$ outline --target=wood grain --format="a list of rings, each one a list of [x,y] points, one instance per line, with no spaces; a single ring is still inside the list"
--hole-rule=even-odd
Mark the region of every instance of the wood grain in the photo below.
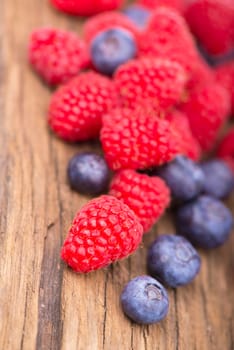
[[[127,260],[119,262],[108,268],[85,276],[76,275],[61,263],[59,255],[61,245],[75,213],[88,199],[71,192],[66,180],[66,167],[68,159],[79,150],[99,147],[95,144],[68,145],[55,138],[47,129],[46,118],[46,110],[51,92],[36,76],[27,64],[26,53],[28,35],[33,28],[43,25],[55,25],[61,28],[79,30],[79,20],[58,14],[50,7],[47,0],[0,0],[0,160],[0,346],[1,350],[47,350],[51,349],[74,350],[149,350],[153,349],[168,350],[234,350],[234,235],[224,247],[208,253],[202,253],[202,269],[198,278],[187,287],[169,291],[170,301],[170,311],[167,319],[158,325],[148,326],[139,326],[132,323],[122,314],[119,304],[119,295],[125,283],[132,277],[146,273],[145,262],[146,248],[158,233],[173,232],[169,216],[165,217],[145,238],[141,247],[134,256]],[[228,204],[234,209],[233,198]]]

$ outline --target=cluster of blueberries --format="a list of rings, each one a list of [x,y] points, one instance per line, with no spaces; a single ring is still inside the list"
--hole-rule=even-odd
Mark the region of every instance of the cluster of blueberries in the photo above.
[[[148,271],[151,276],[140,276],[135,278],[128,283],[121,294],[121,302],[123,310],[127,316],[137,323],[144,324],[154,323],[163,319],[167,314],[169,305],[167,291],[161,283],[173,288],[190,283],[199,272],[201,263],[200,257],[193,245],[206,249],[216,248],[224,243],[228,238],[233,225],[233,217],[231,212],[221,201],[229,196],[234,187],[234,177],[229,167],[222,160],[212,159],[198,164],[183,156],[177,156],[172,162],[146,172],[151,176],[159,176],[166,182],[172,192],[172,208],[174,215],[177,235],[161,235],[153,242],[148,251],[147,262]],[[107,190],[110,178],[110,172],[106,163],[102,156],[89,152],[74,155],[68,166],[68,177],[72,188],[83,194],[98,194]]]

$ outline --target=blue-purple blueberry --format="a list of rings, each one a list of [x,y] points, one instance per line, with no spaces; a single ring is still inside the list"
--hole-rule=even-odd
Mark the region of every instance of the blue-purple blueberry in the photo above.
[[[123,10],[123,12],[138,28],[143,29],[146,25],[149,18],[151,14],[150,10],[140,5],[131,5],[129,6]]]
[[[153,278],[149,276],[140,276],[133,279],[127,284],[122,292],[121,297],[121,302],[122,308],[125,314],[132,320],[137,323],[142,324],[149,324],[156,323],[160,321],[166,316],[168,312],[169,304],[168,295],[166,290],[163,285]]]
[[[92,40],[90,49],[92,62],[97,71],[105,75],[111,76],[119,66],[131,59],[135,57],[137,52],[137,47],[135,39],[133,35],[128,31],[121,28],[113,28],[101,32]]]
[[[108,167],[106,162],[103,157],[95,153],[89,152],[84,152],[75,155],[69,162],[67,171],[68,175],[68,179],[70,184],[72,188],[80,193],[84,194],[88,194],[95,195],[103,192],[107,190],[110,178],[110,171]]]
[[[171,235],[162,235],[156,239],[150,247],[148,252],[147,261],[147,265],[149,272],[153,277],[158,278],[162,282],[173,288],[180,286],[185,285],[191,282],[195,277],[198,273],[200,269],[201,261],[199,254],[196,250],[188,240],[181,236]]]
[[[224,161],[217,159],[213,159],[204,162],[200,165],[205,177],[204,188],[204,192],[209,195],[213,196],[220,199],[228,197],[231,193],[234,187],[234,177],[232,171]]]
[[[195,245],[208,249],[215,248],[223,244],[228,238],[231,232],[233,225],[233,217],[231,211],[219,200],[213,197],[206,195],[202,195],[192,202],[185,204],[178,209],[176,213],[176,223],[177,233],[184,236]]]
[[[172,195],[176,202],[185,202],[191,200],[196,197],[202,192],[204,183],[204,176],[202,171],[198,165],[190,159],[184,156],[177,156],[174,160],[158,168],[156,168],[154,174],[162,178],[167,184],[171,191]]]

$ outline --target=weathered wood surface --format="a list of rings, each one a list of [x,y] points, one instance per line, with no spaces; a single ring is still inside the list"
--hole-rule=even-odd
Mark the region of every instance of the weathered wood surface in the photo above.
[[[68,159],[81,148],[94,148],[95,145],[72,146],[65,144],[51,135],[47,128],[46,119],[46,110],[50,92],[29,68],[26,59],[27,37],[33,28],[43,25],[55,25],[61,28],[79,29],[78,21],[56,13],[48,4],[48,0],[0,0],[0,7],[0,165],[0,294],[0,349],[5,350],[31,349],[46,350],[52,349],[75,350],[154,350],[158,349],[163,350],[234,350],[234,235],[224,247],[208,253],[202,253],[202,270],[196,281],[187,287],[170,291],[170,311],[166,320],[158,325],[144,327],[133,324],[123,316],[119,306],[119,294],[125,283],[132,277],[145,273],[145,249],[153,239],[157,233],[169,232],[173,229],[167,217],[144,239],[144,243],[135,255],[104,270],[84,276],[75,275],[61,263],[59,255],[61,245],[74,214],[88,199],[71,192],[67,184],[65,171]],[[230,205],[234,208],[234,203],[230,201]]]

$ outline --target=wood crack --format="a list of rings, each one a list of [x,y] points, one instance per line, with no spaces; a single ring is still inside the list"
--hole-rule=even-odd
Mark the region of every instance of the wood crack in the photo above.
[[[57,231],[56,229],[56,225],[51,226],[47,231],[47,238],[44,242],[43,260],[42,262],[40,287],[38,308],[39,310],[38,329],[37,338],[37,350],[59,349],[60,347],[63,328],[61,318],[61,300],[62,284],[63,268],[60,259],[60,250],[62,238],[62,205],[59,187],[59,180],[58,163],[52,146],[50,142],[51,153],[54,159],[54,165],[57,187],[57,193],[59,212],[59,221]],[[59,237],[56,237],[56,233],[59,233]]]
[[[205,322],[206,326],[207,324],[206,333],[209,339],[210,343],[214,345],[214,340],[212,334],[212,327],[211,329],[208,315],[207,306],[207,301],[206,294],[203,286],[201,282],[200,289],[201,295],[203,303],[202,302],[203,308]]]
[[[133,341],[133,325],[131,328],[131,350],[134,350]]]
[[[174,289],[174,294],[175,310],[175,317],[176,323],[175,321],[176,334],[175,345],[176,350],[179,350],[179,325],[178,320],[179,314],[178,316],[177,300],[177,291],[178,290]]]
[[[28,299],[28,286],[27,284],[26,293],[25,302],[24,313],[23,324],[22,335],[20,345],[20,349],[23,350],[24,348],[24,344],[25,328],[27,316]]]
[[[104,287],[104,308],[103,325],[103,350],[105,346],[105,344],[106,338],[105,340],[106,332],[106,324],[107,308],[107,291],[108,275],[108,270],[106,273]]]
[[[147,344],[147,337],[146,332],[147,328],[146,327],[148,326],[144,326],[143,331],[144,344],[145,350],[147,350],[148,349]]]

